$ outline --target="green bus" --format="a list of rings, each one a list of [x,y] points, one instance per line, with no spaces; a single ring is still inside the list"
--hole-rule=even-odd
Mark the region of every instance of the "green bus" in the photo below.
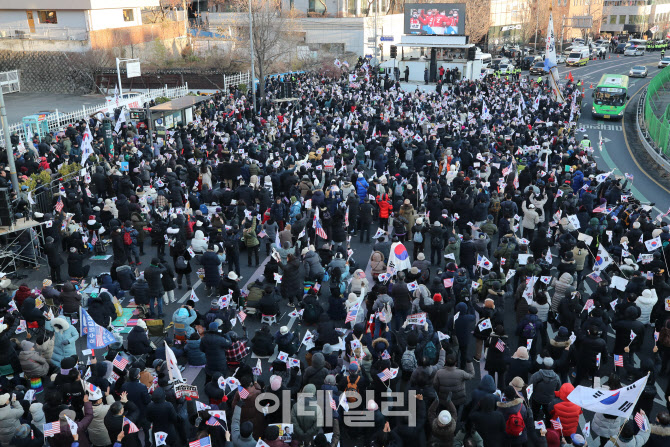
[[[593,93],[593,98],[592,115],[595,118],[610,119],[622,119],[628,96],[629,77],[625,75],[615,74],[604,74]]]

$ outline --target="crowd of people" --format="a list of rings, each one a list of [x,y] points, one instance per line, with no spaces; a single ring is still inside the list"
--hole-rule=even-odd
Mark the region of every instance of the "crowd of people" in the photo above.
[[[66,180],[48,213],[36,212],[50,275],[40,284],[0,284],[0,446],[112,446],[299,446],[559,446],[564,444],[633,447],[670,445],[669,387],[659,393],[670,369],[670,291],[667,262],[670,228],[626,190],[626,181],[597,169],[590,141],[576,132],[582,94],[571,82],[561,87],[565,102],[557,102],[549,88],[527,80],[459,80],[442,85],[441,91],[404,91],[399,84],[361,62],[353,69],[359,76],[330,78],[314,73],[294,75],[296,101],[272,102],[283,81],[270,79],[258,114],[253,112],[251,99],[238,89],[215,94],[195,111],[195,119],[149,145],[143,123],[123,123],[111,148],[104,144],[103,130],[96,118],[72,124],[63,132],[26,142],[26,151],[15,150],[17,169],[25,176],[77,161],[89,172]],[[616,391],[646,376],[647,380],[627,418],[578,406],[568,398],[578,385]],[[244,321],[255,313],[264,318],[290,312],[306,333],[267,321],[249,338]],[[191,399],[176,379],[185,365],[203,367],[206,378]],[[113,330],[112,323],[130,303],[134,303],[133,327],[125,338]],[[102,275],[90,275],[89,255],[111,250],[111,268]],[[261,274],[243,288],[240,267],[245,250],[248,267],[259,267]],[[200,278],[206,289],[175,305],[175,291],[192,289]],[[100,327],[105,348],[89,352],[92,327]],[[90,157],[83,134],[89,129],[93,136]],[[94,293],[83,293],[78,286],[94,283]]]

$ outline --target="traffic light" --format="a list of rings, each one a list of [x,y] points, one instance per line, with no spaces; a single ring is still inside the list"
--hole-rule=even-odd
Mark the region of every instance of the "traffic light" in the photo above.
[[[468,48],[467,59],[467,60],[472,61],[476,60],[475,59],[476,53],[476,47],[473,46],[473,47]]]
[[[394,60],[397,56],[397,46],[393,45],[391,45],[390,48],[390,58],[394,58]]]

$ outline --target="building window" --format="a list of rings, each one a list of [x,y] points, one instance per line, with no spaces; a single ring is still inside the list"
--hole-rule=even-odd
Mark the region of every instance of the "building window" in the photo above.
[[[57,15],[56,11],[41,10],[43,11],[38,11],[38,13],[39,23],[46,24],[56,24],[58,23],[57,19]]]
[[[617,16],[615,15],[611,15],[610,18],[609,23],[612,24],[616,24],[617,18]]]
[[[309,0],[308,5],[308,12],[312,12],[319,13],[323,14],[325,12],[325,8],[324,3],[326,2],[323,3],[319,0]]]
[[[619,24],[625,24],[626,22],[626,15],[619,15]]]
[[[645,21],[646,17],[642,15],[633,15],[629,16],[629,24],[641,24],[645,23]]]
[[[123,16],[124,22],[133,22],[134,20],[134,10],[132,9],[123,9]]]

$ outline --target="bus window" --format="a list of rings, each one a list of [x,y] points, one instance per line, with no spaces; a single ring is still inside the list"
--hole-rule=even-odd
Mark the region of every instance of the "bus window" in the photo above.
[[[621,88],[600,87],[595,90],[594,96],[594,103],[597,105],[610,105],[619,107],[625,105],[626,99],[626,93],[625,89]]]

